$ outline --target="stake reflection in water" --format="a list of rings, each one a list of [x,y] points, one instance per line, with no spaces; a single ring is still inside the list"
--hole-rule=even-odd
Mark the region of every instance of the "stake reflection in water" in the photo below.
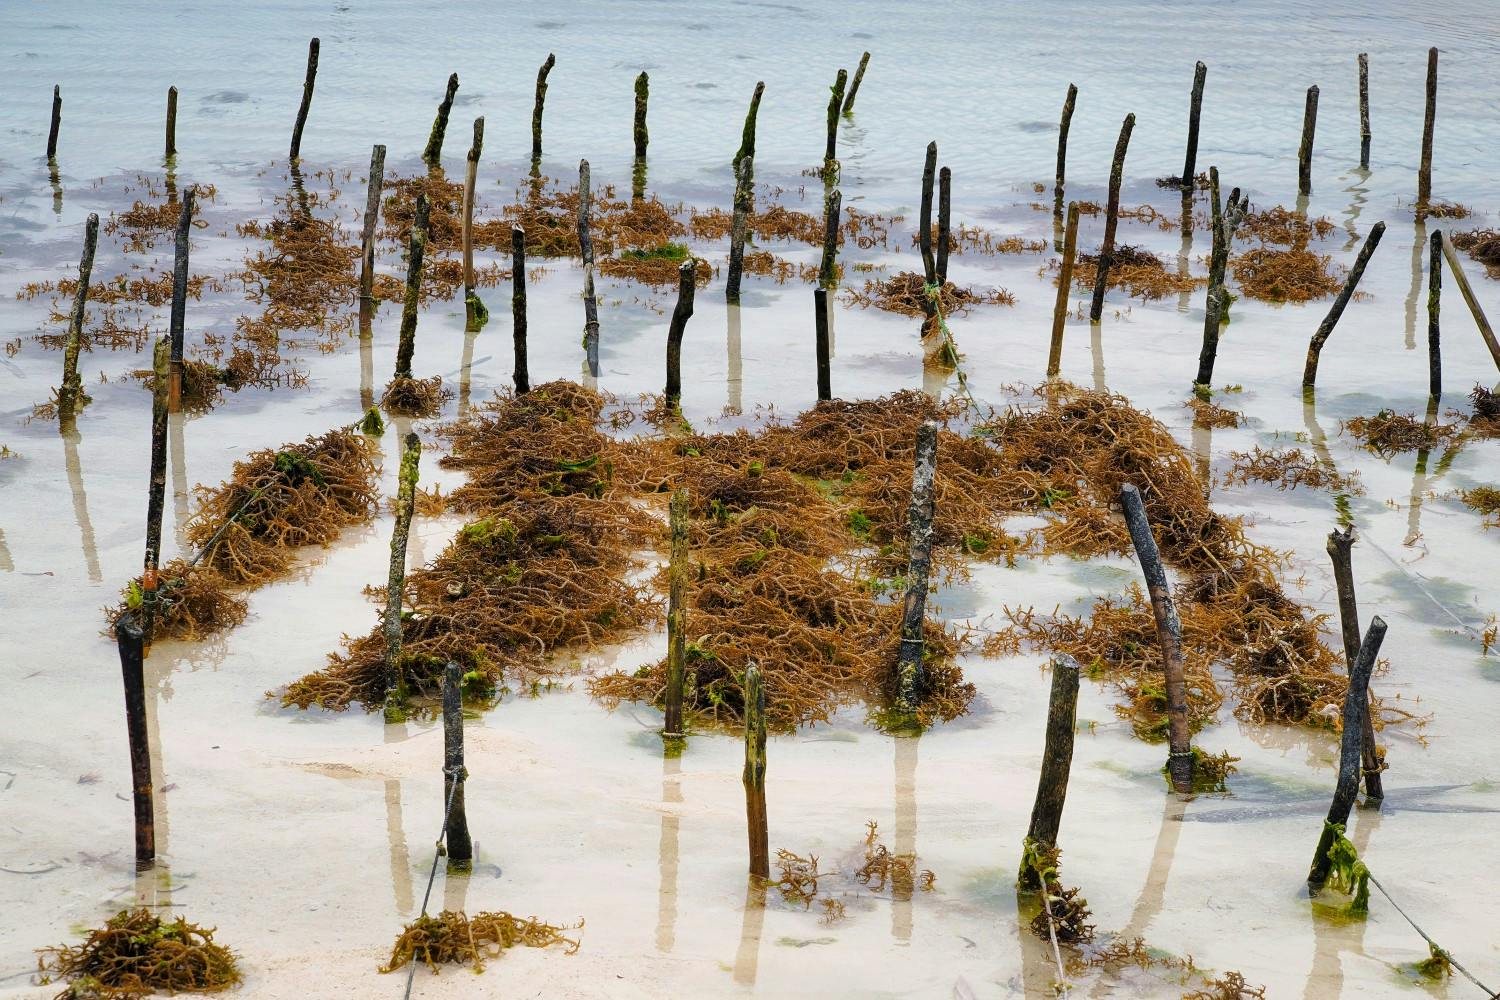
[[[82,549],[89,580],[93,583],[102,582],[102,573],[81,470],[81,463],[78,447],[81,437],[73,420],[69,419],[61,422],[61,433],[64,449],[65,467],[72,497],[75,518],[79,529]]]
[[[1414,231],[1411,261],[1411,286],[1405,302],[1405,348],[1410,351],[1416,349],[1416,328],[1418,304],[1424,284],[1426,251],[1428,246],[1428,232],[1425,218],[1419,216],[1414,225]]]
[[[743,374],[741,340],[741,307],[737,304],[727,305],[727,366],[726,385],[727,391],[726,412],[730,415],[740,415],[743,411]]]
[[[662,809],[659,854],[659,869],[660,873],[658,907],[658,918],[655,942],[658,952],[671,953],[675,943],[675,924],[677,916],[677,896],[679,853],[679,834],[680,816],[672,806],[684,802],[680,785],[681,757],[668,755],[663,758]]]
[[[186,466],[184,424],[187,416],[180,409],[175,413],[170,413],[168,417],[169,440],[174,508],[175,537],[179,548],[187,548],[186,525],[190,515],[190,490],[188,482]]]
[[[919,737],[899,737],[895,739],[894,756],[895,828],[894,851],[897,856],[914,855],[916,851],[917,817],[916,781],[919,741]],[[911,879],[903,880],[898,876],[892,879],[892,935],[898,942],[910,943],[913,927],[913,883]]]
[[[734,966],[733,977],[737,984],[753,987],[757,979],[759,953],[764,924],[767,890],[766,884],[754,876],[750,876],[746,891],[740,940]]]
[[[387,778],[384,782],[384,792],[391,878],[395,904],[398,914],[406,916],[412,913],[414,908],[414,890],[411,863],[403,826],[401,782],[396,778]],[[405,741],[408,735],[405,723],[384,724],[382,737],[387,745]]]

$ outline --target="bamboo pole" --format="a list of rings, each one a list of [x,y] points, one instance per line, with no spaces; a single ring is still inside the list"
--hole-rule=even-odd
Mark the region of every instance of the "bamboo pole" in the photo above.
[[[1050,379],[1060,375],[1060,365],[1066,319],[1069,311],[1068,307],[1076,252],[1076,245],[1079,220],[1079,208],[1077,202],[1069,202],[1066,227],[1060,269],[1058,291],[1054,308],[1051,341],[1046,375]]]
[[[1418,185],[1417,203],[1419,207],[1424,208],[1428,205],[1431,197],[1431,176],[1438,76],[1438,48],[1432,47],[1428,52],[1425,97],[1425,110],[1421,149]]]
[[[1195,188],[1196,160],[1199,141],[1200,121],[1203,94],[1206,80],[1207,67],[1201,60],[1196,63],[1190,102],[1190,113],[1188,137],[1183,172],[1180,179],[1182,189],[1191,193]]]
[[[438,167],[441,162],[441,155],[451,110],[459,85],[459,79],[457,73],[451,73],[447,82],[444,99],[439,104],[429,138],[423,153],[423,161],[430,167]]]
[[[79,276],[65,341],[62,384],[58,396],[58,407],[61,420],[65,422],[71,419],[78,405],[83,399],[82,382],[78,370],[78,364],[85,313],[98,237],[99,220],[97,213],[90,213],[86,221],[83,250],[79,267]]]
[[[599,326],[594,279],[594,254],[590,232],[592,200],[590,180],[590,168],[587,160],[581,160],[580,165],[580,190],[578,216],[578,228],[584,279],[583,295],[585,310],[584,340],[589,376],[597,378],[599,373]]]
[[[842,107],[847,79],[847,70],[840,68],[835,83],[832,87],[827,112],[827,130],[824,165],[825,173],[833,172],[836,164],[837,129],[840,111]]]
[[[1352,546],[1355,540],[1352,528],[1330,532],[1326,547],[1333,566],[1338,603],[1342,638],[1346,659],[1346,669],[1351,671],[1359,653],[1360,633],[1356,595],[1352,571]],[[1383,784],[1381,773],[1385,768],[1382,754],[1377,745],[1373,724],[1373,711],[1365,711],[1361,739],[1361,758],[1367,797],[1377,802],[1383,799]]]
[[[936,281],[936,268],[932,242],[932,214],[933,188],[936,171],[937,145],[934,140],[927,147],[923,170],[920,215],[919,222],[919,245],[923,262],[925,282],[930,285]]]
[[[169,419],[168,391],[170,347],[167,338],[158,337],[154,344],[151,440],[145,551],[142,578],[142,626],[148,650],[153,638],[157,603],[159,597],[157,576],[160,561],[162,524],[164,512],[168,449],[167,439]]]
[[[837,286],[836,265],[841,214],[841,192],[835,188],[830,190],[825,199],[825,228],[818,282],[820,287],[827,289]]]
[[[1142,495],[1132,483],[1121,485],[1120,501],[1130,535],[1145,577],[1162,650],[1169,731],[1168,770],[1174,790],[1180,793],[1190,793],[1192,789],[1194,763],[1188,717],[1185,671],[1182,649],[1182,626],[1172,598],[1164,567],[1148,520]]]
[[[122,670],[131,772],[134,825],[135,863],[138,872],[153,867],[156,853],[152,773],[145,700],[143,669],[146,642],[144,633],[131,614],[127,613],[119,618],[115,625],[115,632]]]
[[[47,145],[47,160],[51,163],[55,161],[58,140],[60,129],[60,123],[62,107],[62,99],[60,95],[60,86],[55,85],[53,95],[49,133]]]
[[[1369,167],[1369,158],[1372,135],[1371,131],[1369,111],[1368,53],[1358,53],[1359,104],[1361,145],[1360,167],[1366,171]]]
[[[685,738],[683,719],[683,700],[686,672],[687,583],[690,570],[688,496],[686,489],[677,489],[672,495],[669,507],[670,552],[669,565],[669,594],[667,624],[668,664],[663,736],[668,742]]]
[[[1303,127],[1298,156],[1299,166],[1299,194],[1304,197],[1311,194],[1311,171],[1319,94],[1319,88],[1314,85],[1308,88],[1306,95]]]
[[[831,386],[831,342],[829,324],[830,320],[827,290],[821,287],[814,289],[815,311],[815,343],[818,398],[820,402],[832,399]]]
[[[864,51],[862,55],[842,107],[842,113],[846,115],[851,113],[854,107],[856,97],[864,76],[871,55],[870,51]]]
[[[300,159],[300,146],[313,95],[319,59],[320,39],[314,36],[309,42],[307,63],[303,94],[295,123],[290,146],[289,159],[294,162]]]
[[[403,639],[402,623],[407,552],[419,473],[421,442],[415,433],[409,433],[404,440],[399,472],[393,533],[391,542],[386,607],[382,623],[382,630],[385,643],[384,676],[384,719],[389,724],[401,722],[405,717],[402,705],[406,696],[404,678],[400,662]]]
[[[749,216],[753,192],[753,157],[746,157],[739,160],[735,168],[736,182],[733,200],[733,209],[726,289],[726,302],[736,306],[740,299],[744,252],[749,226]]]
[[[169,159],[176,155],[176,131],[178,96],[178,89],[170,85],[167,96],[166,122],[165,129],[165,157]]]
[[[1328,853],[1334,841],[1334,826],[1346,826],[1358,790],[1363,726],[1361,716],[1368,712],[1368,682],[1387,628],[1383,619],[1378,615],[1373,617],[1349,673],[1349,682],[1343,708],[1343,729],[1340,748],[1340,765],[1334,794],[1308,875],[1309,894],[1316,896],[1326,884],[1331,865]]]
[[[1384,222],[1376,222],[1363,244],[1347,279],[1327,314],[1310,341],[1302,383],[1305,389],[1315,386],[1321,351],[1354,293],[1359,281],[1385,230]]]
[[[679,407],[681,391],[681,375],[680,371],[681,345],[687,322],[694,312],[696,260],[690,256],[681,265],[679,271],[679,290],[677,302],[671,319],[667,341],[666,364],[667,368],[665,394],[668,407],[674,410]]]
[[[395,373],[396,378],[411,378],[425,252],[427,244],[430,206],[425,192],[418,192],[415,204],[415,215],[411,231],[408,258],[408,267],[398,345]]]
[[[362,228],[362,257],[360,287],[360,297],[362,306],[373,304],[373,287],[377,229],[383,185],[383,178],[386,147],[380,143],[373,146],[367,188],[367,201]]]
[[[473,219],[477,194],[477,181],[478,165],[483,146],[484,119],[481,115],[474,120],[472,145],[467,154],[461,235],[462,265],[465,290],[466,332],[478,332],[488,319],[488,313],[477,294],[473,249]]]
[[[1103,242],[1098,257],[1096,278],[1090,312],[1090,322],[1097,322],[1101,319],[1107,283],[1108,270],[1113,259],[1118,218],[1120,189],[1123,178],[1123,168],[1128,146],[1135,122],[1135,117],[1132,112],[1125,117],[1116,146],[1112,163]]]
[[[647,124],[647,115],[649,95],[649,75],[643,70],[635,79],[634,90],[635,101],[633,134],[636,160],[646,159],[649,140]]]
[[[767,734],[765,712],[765,694],[759,667],[752,663],[745,672],[745,758],[742,780],[745,789],[746,801],[750,876],[763,880],[769,879],[768,823],[765,792]]]
[[[188,289],[190,241],[195,192],[194,186],[188,185],[182,193],[179,220],[175,235],[173,289],[169,318],[170,352],[170,366],[168,403],[170,412],[180,412],[185,346],[185,312]]]
[[[937,243],[935,254],[935,273],[936,283],[940,286],[946,285],[950,242],[951,190],[951,169],[945,165],[939,170],[938,220]]]
[[[1498,369],[1500,369],[1500,345],[1463,270],[1456,251],[1447,233],[1445,231],[1442,235],[1442,249],[1450,270],[1462,296],[1470,309],[1480,333],[1485,342]]]
[[[747,158],[753,160],[755,149],[756,127],[759,106],[764,90],[764,81],[757,81],[747,112],[743,128],[741,144],[731,163],[737,174],[741,162]],[[753,170],[751,177],[753,183]]]
[[[935,469],[937,456],[938,430],[936,422],[929,419],[920,424],[916,438],[913,480],[908,510],[909,558],[906,584],[902,605],[900,643],[896,668],[897,710],[906,715],[913,714],[924,690],[925,680],[923,672],[925,607],[929,583],[935,498]]]
[[[518,224],[512,226],[512,300],[514,364],[513,379],[516,393],[521,396],[530,390],[527,350],[527,317],[526,262],[526,242],[524,228]]]
[[[1027,835],[1027,843],[1056,849],[1061,817],[1065,803],[1075,739],[1076,709],[1081,669],[1073,656],[1061,655],[1051,660],[1052,674],[1044,748],[1037,789]],[[1036,891],[1042,888],[1038,874],[1023,856],[1018,884],[1024,891]]]
[[[536,83],[534,105],[532,117],[532,156],[533,164],[539,163],[542,155],[542,131],[544,103],[548,85],[547,78],[555,64],[555,55],[550,53],[539,69]]]
[[[1071,120],[1075,107],[1077,92],[1077,86],[1070,82],[1060,118],[1055,176],[1054,199],[1054,215],[1061,215],[1064,197],[1065,183],[1066,153]]]
[[[1442,230],[1434,230],[1430,239],[1428,278],[1428,343],[1429,365],[1429,395],[1436,400],[1442,393],[1440,329],[1440,312],[1442,253]]]
[[[467,822],[465,802],[465,785],[467,774],[465,762],[462,700],[462,671],[456,662],[450,660],[446,665],[442,690],[442,713],[444,744],[444,800],[446,810],[445,847],[447,856],[446,871],[449,875],[470,873],[472,869],[473,847]]]

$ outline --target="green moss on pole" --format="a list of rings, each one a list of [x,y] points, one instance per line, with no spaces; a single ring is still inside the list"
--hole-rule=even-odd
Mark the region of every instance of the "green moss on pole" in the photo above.
[[[442,149],[451,110],[459,85],[458,74],[452,73],[448,80],[444,97],[439,106],[423,155],[424,162],[430,167],[440,166]]]
[[[394,528],[391,542],[386,609],[383,618],[382,629],[385,642],[384,681],[384,716],[387,723],[404,722],[404,685],[400,662],[403,636],[402,625],[406,556],[418,482],[421,442],[415,433],[409,433],[404,440],[398,480]]]
[[[870,51],[865,51],[862,55],[842,107],[842,113],[846,115],[851,113],[854,107],[856,97],[866,71],[871,55]]]
[[[633,134],[636,159],[646,158],[649,139],[647,125],[647,111],[649,95],[649,78],[647,72],[643,71],[636,78],[634,86],[635,101]]]
[[[64,421],[71,420],[79,404],[85,400],[78,368],[82,331],[92,271],[97,245],[99,222],[97,213],[91,213],[86,220],[83,250],[79,267],[79,276],[64,346],[63,377],[58,396],[59,417]]]
[[[532,118],[532,159],[534,164],[539,163],[542,155],[542,134],[544,103],[548,85],[548,77],[556,62],[555,55],[550,54],[538,70]]]

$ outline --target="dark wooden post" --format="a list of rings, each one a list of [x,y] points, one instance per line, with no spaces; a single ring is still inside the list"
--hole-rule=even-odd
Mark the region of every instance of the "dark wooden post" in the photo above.
[[[1102,315],[1108,272],[1114,253],[1115,237],[1118,221],[1120,187],[1122,183],[1124,162],[1136,116],[1132,113],[1125,116],[1115,150],[1112,163],[1103,242],[1098,256],[1097,271],[1090,312],[1090,320],[1097,323]]]
[[[50,126],[47,147],[47,158],[49,162],[55,161],[58,138],[60,130],[60,122],[62,107],[62,100],[60,94],[60,86],[55,85],[53,95]]]
[[[1424,208],[1428,205],[1431,195],[1431,175],[1436,106],[1438,63],[1438,49],[1432,46],[1428,53],[1425,99],[1425,111],[1421,150],[1417,203],[1420,208]]]
[[[687,490],[679,489],[672,494],[669,507],[670,550],[669,577],[667,680],[663,736],[666,741],[681,740],[685,735],[683,720],[683,700],[686,671],[687,586],[690,569],[688,505]]]
[[[158,569],[160,561],[162,523],[164,511],[167,457],[167,438],[169,419],[168,390],[170,349],[167,338],[158,337],[155,342],[153,357],[152,425],[145,552],[142,579],[142,620],[146,646],[150,646],[153,637],[158,596]]]
[[[1181,643],[1182,629],[1156,543],[1152,534],[1141,494],[1133,484],[1127,483],[1121,486],[1120,497],[1123,513],[1146,580],[1163,656],[1169,735],[1168,771],[1175,791],[1185,794],[1192,791],[1193,763],[1188,717],[1185,672]]]
[[[195,192],[193,185],[189,185],[182,191],[179,221],[175,236],[173,289],[169,322],[170,350],[169,411],[174,412],[180,411],[185,345],[185,311],[188,289],[190,241]]]
[[[937,243],[935,253],[935,281],[940,287],[946,284],[950,243],[951,189],[951,169],[945,165],[939,170],[938,201],[938,220]]]
[[[1355,539],[1352,528],[1330,532],[1326,547],[1333,566],[1339,609],[1341,632],[1346,658],[1346,668],[1352,672],[1360,648],[1360,631],[1355,589],[1352,572],[1352,545]],[[1383,781],[1380,773],[1384,770],[1383,757],[1376,744],[1372,712],[1366,710],[1363,721],[1361,752],[1367,798],[1377,802],[1383,799]]]
[[[1447,234],[1442,233],[1442,251],[1453,278],[1463,298],[1470,309],[1479,331],[1496,365],[1500,369],[1500,344],[1464,272],[1455,248]]]
[[[1377,222],[1372,228],[1358,255],[1344,286],[1316,331],[1309,345],[1302,383],[1304,387],[1314,387],[1316,379],[1321,351],[1351,298],[1364,271],[1385,230],[1384,222]]]
[[[445,841],[447,858],[446,868],[447,874],[467,874],[472,870],[473,848],[466,817],[465,786],[467,771],[465,766],[462,697],[462,671],[456,662],[450,661],[446,665],[442,693],[442,710],[444,741],[444,800],[446,811]]]
[[[643,70],[635,79],[634,90],[635,101],[633,134],[636,160],[646,159],[649,140],[647,124],[647,115],[649,95],[649,75]]]
[[[1196,160],[1199,138],[1202,99],[1206,80],[1207,67],[1201,60],[1196,63],[1191,94],[1189,128],[1183,173],[1180,179],[1182,189],[1189,192],[1195,190]]]
[[[395,373],[396,378],[411,378],[425,251],[427,245],[430,206],[425,192],[419,192],[416,199],[413,225],[411,231],[408,258],[408,267],[398,345]]]
[[[1050,350],[1046,374],[1049,379],[1059,376],[1065,323],[1069,311],[1068,307],[1076,252],[1076,244],[1079,219],[1079,210],[1077,202],[1069,202],[1066,227],[1060,269],[1058,291],[1054,308]]]
[[[935,468],[937,456],[938,428],[934,420],[926,420],[917,430],[913,481],[908,511],[910,541],[907,579],[902,606],[900,643],[896,668],[897,709],[909,715],[914,712],[922,694],[925,681],[923,674],[925,608],[931,564],[932,524],[935,512]]]
[[[178,92],[176,86],[170,86],[167,95],[166,126],[165,131],[165,157],[169,159],[176,155],[176,128],[178,97]]]
[[[1224,285],[1228,260],[1235,232],[1248,210],[1248,198],[1241,198],[1238,187],[1231,191],[1228,204],[1221,209],[1219,175],[1216,167],[1210,167],[1210,188],[1212,245],[1208,283],[1205,301],[1205,324],[1198,371],[1194,381],[1195,392],[1206,394],[1210,390],[1224,311],[1229,299]]]
[[[526,242],[524,228],[514,224],[511,231],[512,239],[512,301],[514,368],[513,377],[516,394],[524,394],[530,390],[527,351],[527,297],[525,268],[526,264]]]
[[[864,51],[862,55],[842,107],[842,113],[847,115],[851,113],[854,107],[856,97],[864,76],[871,55],[870,51]]]
[[[380,143],[373,146],[367,188],[367,201],[362,226],[362,259],[360,285],[361,305],[373,303],[373,289],[376,235],[383,187],[383,177],[386,147]]]
[[[693,314],[696,270],[696,261],[690,256],[682,264],[679,270],[679,294],[669,327],[666,356],[666,381],[665,394],[668,407],[676,410],[680,404],[681,386],[680,361],[681,355],[681,345],[687,322]]]
[[[451,73],[447,82],[444,99],[439,104],[429,138],[423,153],[423,161],[430,167],[440,166],[442,148],[445,140],[446,130],[455,96],[459,86],[459,79],[457,73]]]
[[[534,165],[540,161],[542,154],[542,130],[544,105],[547,88],[547,78],[555,64],[555,55],[550,53],[538,71],[532,120],[532,158]]]
[[[836,188],[832,188],[825,198],[825,229],[819,275],[819,285],[823,288],[833,288],[838,284],[835,271],[838,246],[841,215],[841,192]]]
[[[930,285],[936,282],[936,267],[932,241],[932,214],[933,188],[936,171],[937,145],[934,140],[927,147],[923,170],[920,215],[919,220],[919,245],[923,262],[925,282]]]
[[[843,103],[848,71],[841,68],[837,74],[836,81],[831,90],[830,98],[827,110],[827,130],[824,165],[825,173],[833,170],[836,163],[838,119]]]
[[[594,279],[594,254],[590,231],[590,218],[592,204],[589,163],[583,159],[580,163],[580,188],[578,218],[578,229],[584,277],[583,295],[585,311],[584,341],[589,375],[597,378],[599,371],[599,326]]]
[[[134,817],[135,862],[138,871],[152,868],[155,858],[153,780],[148,739],[143,672],[145,633],[128,612],[117,620],[115,630],[123,677],[127,728],[131,768]]]
[[[384,715],[386,723],[397,723],[404,720],[403,702],[405,697],[404,682],[400,662],[403,639],[402,622],[407,549],[418,481],[421,444],[415,433],[408,433],[405,439],[400,466],[393,533],[390,550],[387,601],[382,627],[385,645],[384,680]]]
[[[740,300],[741,281],[745,243],[747,238],[750,208],[753,194],[753,157],[740,158],[735,168],[736,182],[733,201],[733,210],[726,290],[726,299],[729,304],[738,304]]]
[[[319,59],[320,39],[314,36],[309,42],[306,72],[303,93],[290,144],[289,159],[294,162],[300,158],[300,146],[313,95]]]
[[[1330,868],[1328,853],[1334,838],[1333,825],[1346,825],[1358,791],[1363,727],[1361,715],[1368,712],[1368,682],[1387,628],[1383,619],[1377,615],[1372,619],[1356,658],[1350,668],[1349,683],[1343,709],[1343,729],[1340,748],[1340,764],[1335,791],[1308,875],[1309,895],[1317,895],[1326,883]]]
[[[86,305],[97,244],[99,221],[96,213],[91,213],[86,220],[83,250],[79,267],[79,277],[64,347],[63,379],[59,394],[59,414],[63,421],[70,420],[83,395],[81,378],[78,372],[78,363]]]
[[[1299,194],[1304,197],[1311,194],[1311,171],[1314,143],[1319,92],[1318,86],[1314,85],[1307,89],[1302,135],[1299,147]]]
[[[476,332],[482,328],[487,318],[487,312],[476,292],[476,279],[473,260],[473,218],[477,193],[477,181],[478,163],[482,153],[484,129],[484,119],[481,115],[474,120],[472,145],[467,155],[461,236],[462,266],[465,291],[466,332]]]
[[[759,106],[764,90],[764,81],[758,81],[753,92],[752,99],[749,105],[743,128],[741,144],[731,162],[737,174],[742,161],[747,158],[753,160],[755,150],[756,124]],[[750,180],[753,184],[753,170]]]
[[[1070,82],[1062,111],[1060,122],[1055,176],[1054,199],[1054,215],[1061,215],[1064,197],[1067,144],[1071,120],[1074,111],[1077,92],[1077,86]]]
[[[1368,170],[1371,141],[1371,131],[1369,111],[1368,67],[1368,53],[1359,53],[1358,58],[1359,100],[1361,147],[1360,167]]]
[[[829,306],[826,288],[816,288],[814,292],[815,308],[815,351],[819,401],[831,400],[831,348]]]
[[[1442,257],[1442,232],[1434,229],[1430,241],[1428,280],[1429,297],[1428,302],[1429,393],[1433,399],[1440,398],[1442,391],[1440,328],[1440,308]]]
[[[752,663],[745,672],[745,760],[742,777],[746,798],[750,877],[769,880],[768,822],[765,789],[767,735],[765,713],[765,695],[760,669]]]
[[[1052,675],[1044,749],[1036,794],[1027,835],[1027,843],[1056,848],[1070,775],[1076,724],[1076,707],[1080,681],[1080,668],[1074,657],[1063,655],[1051,659]],[[1019,888],[1028,891],[1036,891],[1042,888],[1037,872],[1024,859],[1020,867]]]

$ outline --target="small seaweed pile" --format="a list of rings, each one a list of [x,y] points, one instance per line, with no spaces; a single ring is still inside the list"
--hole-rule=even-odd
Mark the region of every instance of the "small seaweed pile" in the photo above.
[[[1457,437],[1460,432],[1459,425],[1420,420],[1412,413],[1399,413],[1387,408],[1367,417],[1363,416],[1353,418],[1343,423],[1343,429],[1360,441],[1361,445],[1378,456],[1388,459],[1399,453],[1433,448],[1441,446]]]
[[[1185,406],[1194,411],[1194,426],[1199,428],[1220,429],[1239,427],[1243,418],[1243,414],[1208,400],[1196,396],[1186,402]]]
[[[617,256],[605,257],[598,262],[599,272],[603,276],[625,280],[631,280],[657,287],[677,287],[680,280],[680,267],[691,257],[694,263],[694,280],[697,287],[704,287],[713,278],[713,268],[704,259],[691,255],[686,244],[669,242],[649,249],[625,249]]]
[[[1093,940],[1095,926],[1085,922],[1092,915],[1078,887],[1065,888],[1060,879],[1060,851],[1056,846],[1029,839],[1025,841],[1018,886],[1022,891],[1041,891],[1043,905],[1031,922],[1032,932],[1044,941],[1054,939],[1063,944],[1081,944]]]
[[[388,974],[416,960],[422,960],[433,973],[437,973],[439,964],[471,965],[476,973],[482,971],[485,961],[500,958],[507,949],[518,945],[535,948],[565,945],[567,954],[574,954],[580,946],[580,941],[565,934],[583,928],[583,921],[570,925],[552,925],[536,917],[520,919],[505,911],[477,913],[472,918],[465,913],[445,910],[436,917],[425,915],[405,927],[395,942],[390,959],[379,971]]]
[[[1493,279],[1500,278],[1500,232],[1492,229],[1475,229],[1467,232],[1450,234],[1450,239],[1454,246],[1485,267],[1487,275]]]
[[[1237,235],[1256,239],[1264,244],[1305,248],[1313,238],[1326,239],[1335,229],[1334,223],[1326,217],[1309,218],[1303,213],[1299,213],[1280,206],[1274,206],[1266,209],[1253,209],[1246,214],[1236,231]]]
[[[1245,484],[1256,482],[1272,485],[1280,492],[1303,487],[1328,491],[1335,494],[1361,495],[1365,492],[1357,472],[1342,474],[1336,468],[1299,448],[1277,448],[1264,450],[1257,445],[1249,452],[1230,452],[1229,457],[1232,464],[1222,479],[1226,485]]]
[[[1485,518],[1483,525],[1488,528],[1500,528],[1500,489],[1487,486],[1481,486],[1463,491],[1460,495],[1462,502]]]
[[[1344,268],[1334,264],[1330,256],[1317,254],[1303,248],[1280,249],[1261,246],[1246,251],[1232,258],[1229,265],[1244,294],[1255,299],[1271,302],[1305,302],[1334,295],[1343,285]]]
[[[819,884],[826,880],[838,880],[840,889],[846,892],[860,887],[877,894],[888,892],[893,899],[911,899],[915,891],[930,892],[935,888],[936,874],[928,869],[918,870],[915,852],[895,853],[880,842],[877,822],[870,820],[862,846],[862,858],[857,855],[850,859],[852,870],[848,872],[820,870],[818,856],[811,853],[805,857],[785,849],[778,849],[776,859],[778,874],[769,884],[778,891],[785,902],[799,904],[808,909],[824,887]],[[846,915],[843,902],[826,896],[821,900],[825,923],[832,923]]]
[[[132,911],[121,911],[101,928],[91,931],[84,943],[41,949],[37,965],[44,984],[64,979],[70,985],[57,995],[58,1000],[87,997],[96,1000],[130,1000],[158,992],[220,992],[240,982],[235,954],[213,940],[215,930],[202,928],[180,917],[168,924],[143,907]]]
[[[384,186],[386,192],[382,212],[382,238],[403,247],[409,243],[416,212],[416,200],[419,194],[426,194],[429,208],[428,227],[428,250],[434,252],[453,250],[460,248],[464,184],[449,181],[439,168],[430,172],[408,177],[400,177],[386,180]],[[508,249],[510,241],[507,227],[504,244]]]
[[[1493,391],[1480,384],[1476,384],[1468,397],[1472,406],[1472,412],[1469,418],[1469,428],[1482,436],[1500,436],[1500,392]]]
[[[1107,278],[1107,286],[1123,289],[1131,296],[1148,301],[1161,299],[1169,295],[1189,292],[1206,283],[1207,279],[1168,271],[1159,257],[1142,247],[1125,244],[1116,247],[1111,257]],[[1099,254],[1078,254],[1073,273],[1074,287],[1081,289],[1092,289],[1097,279]]]
[[[873,306],[882,310],[915,317],[925,317],[932,306],[923,275],[912,272],[902,272],[886,280],[866,280],[862,289],[846,289],[846,302],[866,309]],[[937,305],[944,317],[963,316],[975,305],[989,304],[1012,305],[1016,302],[1014,296],[1004,288],[992,288],[982,291],[956,285],[950,281],[944,283],[939,291]]]

